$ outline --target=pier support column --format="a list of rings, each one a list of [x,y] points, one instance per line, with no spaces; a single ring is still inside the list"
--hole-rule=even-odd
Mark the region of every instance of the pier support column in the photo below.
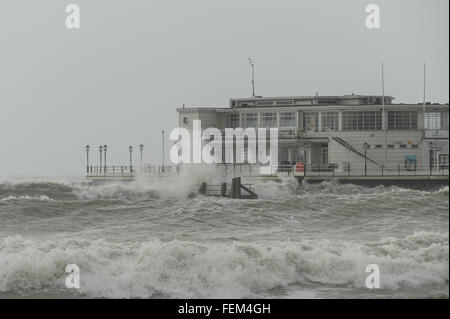
[[[205,195],[206,193],[207,183],[205,182],[203,182],[200,187],[199,190],[199,194]]]
[[[237,178],[233,178],[231,184],[230,197],[233,198],[241,198],[241,178],[239,177],[235,177]]]
[[[226,197],[226,195],[227,183],[225,182],[221,184],[221,195],[222,197]]]

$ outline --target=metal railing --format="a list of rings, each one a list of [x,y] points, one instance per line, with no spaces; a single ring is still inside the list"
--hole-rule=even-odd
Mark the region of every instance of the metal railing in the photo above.
[[[134,177],[138,175],[151,176],[171,176],[179,174],[179,167],[175,166],[143,165],[142,167],[138,166],[91,166],[87,167],[87,173],[86,171],[88,177]]]
[[[235,176],[250,177],[273,176],[302,176],[345,177],[354,176],[352,177],[403,176],[449,176],[449,164],[433,166],[420,164],[413,165],[409,164],[393,164],[371,165],[366,168],[360,166],[356,167],[344,167],[332,163],[330,164],[299,164],[270,165],[248,164],[217,164],[217,174],[224,177]],[[176,176],[181,172],[182,166],[172,166],[146,165],[141,167],[129,166],[91,166],[87,168],[87,177],[125,177],[146,176],[161,177]]]
[[[416,165],[407,164],[382,164],[377,166],[361,167],[355,167],[347,169],[340,168],[337,164],[328,164],[324,165],[320,164],[308,164],[303,166],[302,170],[299,171],[296,165],[291,165],[291,171],[293,175],[312,176],[337,177],[341,176],[342,177],[348,176],[359,177],[368,176],[366,177],[401,176],[449,176],[449,169],[448,165],[434,166],[415,164]],[[283,166],[277,170],[280,171],[288,171],[287,167]]]
[[[359,166],[360,167],[345,168],[334,163],[329,164],[304,164],[298,165],[294,164],[286,165],[268,165],[246,164],[220,164],[221,174],[231,176],[255,177],[262,176],[301,176],[346,177],[351,176],[355,177],[396,176],[449,176],[449,165],[434,166],[415,164],[417,165],[405,164],[392,164],[375,166],[371,165],[366,168]]]

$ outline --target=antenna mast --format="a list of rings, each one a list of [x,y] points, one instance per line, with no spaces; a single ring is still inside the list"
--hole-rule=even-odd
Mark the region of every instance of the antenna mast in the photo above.
[[[255,89],[254,72],[254,64],[251,58],[249,56],[248,60],[250,65],[252,69],[252,81],[251,79],[252,87],[252,97],[255,97]]]
[[[384,135],[384,161],[386,164],[387,158],[387,149],[386,151],[387,145],[387,131],[386,133],[387,125],[387,118],[385,108],[385,101],[384,82],[384,63],[381,63],[382,86],[382,116]]]
[[[424,61],[423,70],[423,128],[425,132],[425,111],[426,101],[425,103],[426,97],[426,64]]]

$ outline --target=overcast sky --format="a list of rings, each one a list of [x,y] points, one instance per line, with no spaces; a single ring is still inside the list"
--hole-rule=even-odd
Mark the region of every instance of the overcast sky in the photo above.
[[[161,130],[168,132],[177,125],[176,106],[228,106],[229,97],[246,97],[251,95],[250,72],[247,58],[252,57],[256,65],[256,94],[265,96],[312,95],[317,92],[322,95],[359,94],[381,94],[380,63],[384,61],[386,94],[396,96],[396,102],[419,102],[422,98],[422,64],[427,61],[427,101],[444,103],[449,101],[449,4],[448,0],[344,0],[189,0],[170,1],[166,0],[73,0],[69,1],[53,0],[0,0],[0,176],[25,175],[75,175],[84,173],[85,163],[84,145],[90,144],[93,149],[91,156],[98,162],[98,144],[108,144],[108,163],[118,165],[127,163],[129,145],[145,144],[144,162],[161,163]],[[70,3],[79,4],[81,11],[81,29],[71,31],[65,27],[65,6]],[[381,29],[367,29],[365,25],[365,6],[371,3],[378,4],[381,10]]]

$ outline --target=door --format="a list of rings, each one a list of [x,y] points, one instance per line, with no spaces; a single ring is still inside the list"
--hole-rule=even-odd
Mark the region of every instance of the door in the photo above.
[[[429,154],[429,158],[430,168],[434,169],[439,167],[439,160],[440,150],[438,149],[431,149]]]
[[[324,165],[328,165],[328,148],[323,148],[322,151],[322,164]]]

